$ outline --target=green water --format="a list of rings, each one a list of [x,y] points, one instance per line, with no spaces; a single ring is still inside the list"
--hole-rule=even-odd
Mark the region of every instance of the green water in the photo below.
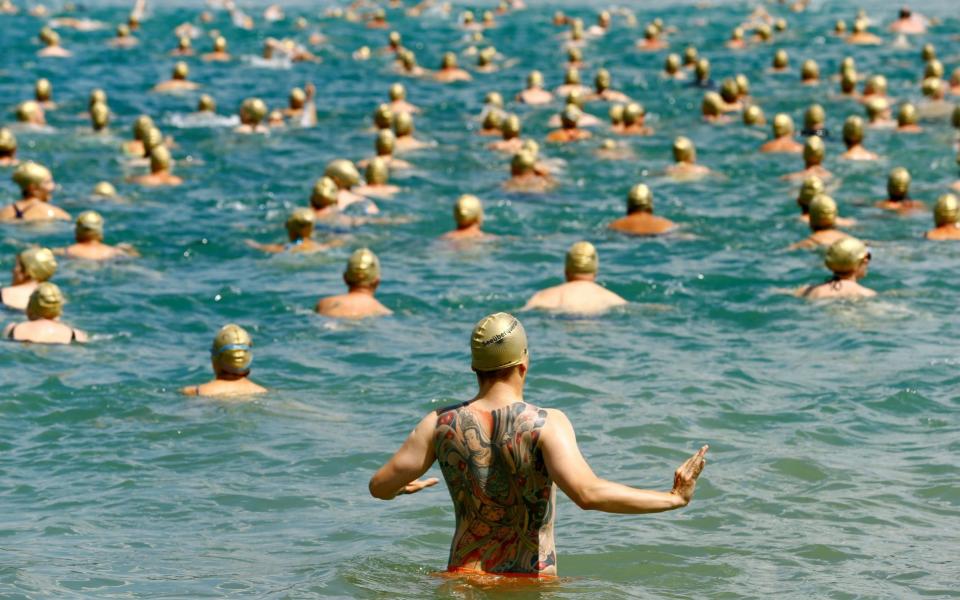
[[[801,59],[816,57],[826,77],[849,52],[863,73],[884,72],[895,97],[919,100],[920,49],[849,48],[824,33],[856,6],[837,2],[789,19],[792,27],[773,45],[738,54],[721,46],[749,6],[664,6],[640,14],[640,24],[657,15],[679,28],[672,50],[694,43],[711,59],[716,79],[744,71],[768,116],[787,110],[798,124],[808,103],[822,101],[833,132],[826,164],[839,178],[833,196],[874,250],[868,284],[881,295],[863,304],[810,305],[781,292],[827,276],[816,254],[783,250],[806,234],[782,174],[800,169],[800,158],[755,154],[766,132],[702,124],[696,115],[701,92],[658,78],[665,53],[639,54],[631,49],[642,30],[617,25],[606,38],[586,45],[585,83],[601,64],[611,70],[615,86],[644,102],[658,135],[628,140],[638,157],[629,162],[598,162],[587,144],[543,151],[564,163],[558,190],[539,198],[505,194],[506,161],[471,132],[486,90],[513,96],[531,67],[543,70],[550,87],[561,84],[563,55],[545,4],[506,19],[487,37],[517,65],[457,86],[406,79],[410,100],[426,109],[417,131],[439,147],[405,156],[417,169],[397,180],[404,192],[380,205],[385,215],[413,217],[408,224],[360,227],[328,256],[267,258],[243,245],[244,238],[279,242],[286,212],[305,203],[313,181],[333,157],[363,158],[373,149],[366,118],[395,79],[384,58],[355,64],[349,53],[361,45],[384,46],[386,33],[319,17],[317,6],[294,7],[330,38],[321,64],[269,70],[241,60],[217,66],[190,59],[193,78],[215,96],[224,115],[253,93],[281,107],[291,86],[314,80],[320,93],[318,128],[239,138],[227,128],[175,128],[197,99],[145,93],[171,71],[172,27],[196,14],[192,8],[158,6],[131,52],[106,48],[111,32],[60,32],[74,59],[35,59],[37,19],[0,16],[0,87],[4,108],[30,96],[35,77],[49,77],[61,108],[48,116],[57,133],[19,133],[21,156],[49,164],[62,188],[55,200],[73,214],[94,207],[106,216],[108,242],[131,242],[144,254],[141,260],[98,266],[63,261],[55,280],[70,298],[64,320],[95,335],[87,347],[0,346],[0,596],[12,598],[129,597],[554,598],[957,597],[960,499],[956,299],[957,245],[922,241],[930,216],[892,217],[870,207],[884,193],[887,170],[901,164],[912,170],[914,196],[931,202],[956,179],[952,132],[946,123],[930,124],[920,136],[868,131],[867,146],[885,157],[875,164],[838,162],[840,123],[861,107],[833,97],[834,81],[808,89],[796,85]],[[561,582],[517,591],[474,588],[432,576],[444,567],[454,516],[442,486],[386,504],[368,497],[366,481],[425,412],[473,394],[467,343],[471,325],[489,311],[517,309],[537,289],[560,282],[564,249],[581,238],[598,245],[603,283],[632,302],[629,308],[595,320],[524,314],[532,355],[527,400],[566,411],[578,430],[581,449],[600,475],[637,486],[665,488],[679,462],[702,443],[711,444],[710,462],[689,509],[642,518],[586,513],[561,497],[556,528]],[[209,378],[207,349],[217,327],[232,320],[250,329],[257,346],[253,377],[272,391],[252,404],[229,404],[182,398],[177,388]],[[342,291],[341,271],[351,248],[370,245],[383,261],[382,300],[396,316],[357,324],[331,322],[311,313],[317,297]],[[118,143],[138,113],[150,112],[176,140],[182,187],[146,191],[129,185]],[[640,180],[652,185],[659,213],[682,224],[684,235],[649,240],[627,239],[604,229],[623,209],[626,190]],[[425,66],[434,67],[447,48],[464,48],[463,34],[446,18],[409,19],[393,11],[389,16]],[[451,226],[451,203],[463,191],[480,195],[497,242],[456,250],[434,240]],[[700,160],[726,178],[679,184],[660,177],[678,133],[697,142]],[[72,229],[64,225],[0,228],[0,269],[27,243],[66,246]],[[221,12],[216,21],[236,55],[258,55],[265,35],[296,35],[289,20],[243,33]],[[86,96],[97,85],[109,94],[115,139],[85,134]],[[948,19],[930,34],[949,72],[958,64],[957,19],[947,3],[926,10]],[[116,182],[128,204],[92,203],[88,190],[100,178]],[[542,139],[553,107],[519,110],[527,134]],[[765,72],[776,47],[789,49],[794,71],[773,77]],[[90,16],[117,23],[126,9],[91,9]],[[596,7],[566,7],[592,24]],[[874,16],[888,18],[894,9],[877,5]],[[4,183],[3,201],[15,198],[13,184]],[[603,119],[607,106],[587,107]]]

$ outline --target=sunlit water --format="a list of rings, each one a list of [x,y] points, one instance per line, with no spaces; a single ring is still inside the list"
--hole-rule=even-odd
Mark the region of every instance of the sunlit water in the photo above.
[[[48,115],[56,133],[19,133],[22,156],[50,164],[61,187],[56,201],[74,214],[93,207],[105,214],[108,242],[133,242],[144,258],[99,267],[63,261],[56,279],[70,299],[64,320],[95,335],[88,346],[47,347],[0,344],[0,594],[4,597],[358,597],[363,598],[906,597],[958,595],[960,513],[956,282],[960,245],[922,241],[930,216],[894,218],[870,207],[884,193],[887,170],[902,163],[914,174],[914,196],[931,202],[957,178],[951,129],[942,122],[915,136],[869,131],[866,145],[885,156],[878,164],[838,162],[841,121],[861,107],[835,98],[835,81],[807,89],[796,86],[801,59],[814,56],[828,77],[850,53],[863,74],[883,70],[896,97],[919,100],[920,48],[849,48],[825,34],[836,18],[852,19],[854,4],[832,3],[795,17],[775,44],[736,54],[721,45],[750,6],[666,7],[640,14],[640,24],[657,15],[679,28],[672,50],[694,43],[711,59],[716,79],[744,71],[768,116],[787,110],[798,124],[808,103],[822,101],[829,114],[828,167],[840,177],[833,196],[874,249],[868,284],[881,294],[864,304],[810,305],[782,292],[827,276],[816,254],[783,250],[808,233],[795,217],[794,190],[778,177],[801,167],[799,158],[755,154],[767,131],[704,125],[696,116],[701,92],[658,78],[665,53],[641,54],[631,49],[642,30],[618,26],[605,38],[586,45],[585,84],[601,64],[612,70],[614,85],[646,104],[657,135],[628,140],[638,157],[626,162],[597,162],[593,142],[543,152],[566,163],[559,190],[537,198],[502,193],[508,165],[472,133],[486,90],[513,97],[531,67],[544,70],[549,86],[561,84],[563,56],[547,5],[505,19],[487,38],[517,66],[455,86],[406,79],[410,100],[424,107],[417,134],[439,147],[405,156],[417,169],[397,180],[404,192],[380,205],[387,216],[412,217],[412,223],[360,227],[327,256],[268,258],[246,247],[243,240],[280,241],[286,212],[305,203],[313,181],[333,157],[363,158],[373,149],[367,117],[395,79],[384,57],[356,64],[349,53],[363,44],[382,48],[387,34],[319,17],[316,5],[288,11],[305,15],[331,40],[319,52],[324,64],[270,70],[253,61],[266,35],[294,35],[291,19],[247,32],[234,29],[224,13],[215,21],[240,59],[225,66],[190,60],[192,75],[230,116],[244,97],[255,94],[279,108],[291,87],[312,80],[319,87],[319,127],[240,138],[227,127],[184,127],[198,95],[161,96],[146,91],[171,71],[172,27],[197,13],[161,6],[144,25],[138,49],[108,50],[110,32],[60,32],[74,59],[41,60],[34,57],[39,20],[0,16],[0,88],[5,109],[30,96],[35,77],[49,77],[61,107]],[[601,281],[631,302],[630,308],[593,320],[525,314],[533,362],[527,392],[529,401],[565,410],[577,428],[582,449],[598,474],[633,485],[666,488],[674,468],[701,443],[711,444],[710,462],[690,508],[666,515],[627,517],[582,512],[563,497],[559,502],[557,545],[563,581],[506,591],[435,578],[444,566],[454,517],[442,486],[386,504],[368,497],[366,480],[425,412],[473,393],[467,346],[469,327],[487,312],[517,309],[537,289],[560,282],[564,249],[579,238],[594,241],[601,255]],[[216,328],[229,321],[249,327],[257,345],[253,377],[272,392],[252,403],[223,403],[182,398],[177,388],[209,378],[207,350]],[[396,316],[357,324],[330,322],[311,313],[317,297],[342,291],[341,271],[350,249],[372,246],[384,265],[381,298]],[[130,170],[116,148],[140,112],[151,113],[176,140],[182,187],[144,191],[123,183]],[[650,241],[608,234],[605,224],[622,213],[627,188],[640,180],[652,185],[659,213],[682,224],[684,234]],[[432,15],[416,21],[391,11],[390,18],[425,66],[436,67],[443,51],[467,47],[452,20]],[[483,197],[494,242],[460,250],[434,241],[452,225],[451,202],[463,191]],[[680,185],[659,177],[678,133],[697,142],[700,160],[725,177]],[[9,270],[15,252],[26,244],[67,245],[71,226],[0,228],[0,267]],[[87,93],[99,85],[109,93],[115,138],[96,138],[84,132]],[[946,3],[926,9],[949,19],[930,34],[949,72],[960,62],[955,11]],[[511,106],[523,116],[525,133],[541,139],[555,107],[532,110]],[[93,203],[88,192],[100,178],[116,182],[128,203]],[[765,70],[776,46],[791,52],[792,73],[771,77]],[[115,24],[126,15],[118,7],[88,13]],[[598,7],[566,7],[591,23]],[[894,8],[876,5],[874,15],[888,20]],[[14,198],[13,184],[4,183],[3,201]],[[605,120],[606,104],[587,108]]]

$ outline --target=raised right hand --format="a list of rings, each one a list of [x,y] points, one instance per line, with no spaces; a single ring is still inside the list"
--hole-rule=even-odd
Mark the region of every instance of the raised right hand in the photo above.
[[[706,464],[705,454],[710,447],[705,444],[699,451],[689,458],[675,471],[673,488],[672,492],[682,498],[687,505],[693,497],[697,480]]]

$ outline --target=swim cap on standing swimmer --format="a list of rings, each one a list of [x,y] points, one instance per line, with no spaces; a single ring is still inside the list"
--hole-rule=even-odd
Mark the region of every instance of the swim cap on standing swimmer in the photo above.
[[[25,312],[29,320],[48,319],[56,319],[62,314],[62,310],[65,299],[60,289],[57,285],[50,282],[44,282],[39,284],[30,296]]]
[[[830,229],[835,228],[838,213],[838,209],[834,200],[825,194],[821,193],[814,198],[810,204],[809,211],[811,229],[815,231]]]
[[[228,324],[221,328],[215,337],[211,347],[211,359],[214,371],[243,376],[248,375],[252,361],[252,340],[248,332],[236,324]]]
[[[355,250],[348,260],[347,266],[343,276],[347,284],[352,287],[369,287],[374,285],[380,281],[380,265],[378,257],[368,248],[362,248]]]
[[[887,187],[889,198],[892,200],[902,200],[907,198],[909,194],[909,189],[912,178],[908,170],[903,167],[896,167],[889,172]]]
[[[56,272],[58,265],[55,257],[53,253],[50,249],[36,246],[23,250],[18,254],[17,259],[23,273],[32,281],[43,282],[49,280]]]
[[[471,368],[478,372],[489,372],[516,366],[522,364],[528,355],[527,337],[524,328],[515,317],[507,313],[500,312],[485,317],[476,324],[471,334]]]
[[[406,99],[406,91],[404,85],[400,83],[394,83],[390,86],[388,94],[391,101],[400,101]]]
[[[483,212],[481,200],[472,194],[466,194],[459,197],[454,205],[453,212],[454,219],[459,227],[466,227],[478,222],[482,219]]]
[[[934,220],[937,227],[949,225],[956,225],[960,216],[960,203],[955,195],[947,193],[939,197],[934,208]]]
[[[360,179],[360,175],[355,166],[351,161],[344,159],[338,159],[329,163],[325,171],[325,175],[329,177],[335,182],[339,189],[347,190],[358,184]]]
[[[43,184],[52,179],[52,174],[47,168],[33,161],[26,161],[18,165],[11,177],[12,181],[18,185],[22,192],[26,193],[31,187]]]
[[[172,79],[177,80],[187,80],[189,73],[189,67],[184,61],[180,61],[175,64],[172,74]]]
[[[94,211],[85,211],[78,216],[75,226],[75,237],[78,242],[84,242],[92,240],[102,241],[104,234],[104,222],[102,216],[98,213]]]
[[[314,211],[305,207],[301,207],[293,210],[286,220],[285,226],[289,235],[298,238],[309,237],[315,225],[316,217]]]
[[[638,212],[653,213],[653,198],[652,193],[648,186],[641,183],[633,186],[629,191],[627,197],[627,214],[631,214]]]
[[[797,198],[797,203],[801,208],[803,213],[808,213],[810,205],[815,197],[824,193],[825,187],[822,178],[812,175],[804,179]]]
[[[687,163],[691,163],[695,162],[696,155],[695,148],[692,142],[688,137],[680,136],[673,141],[673,154],[675,162],[679,163],[683,162]]]
[[[311,205],[316,209],[321,209],[332,205],[336,205],[338,200],[337,196],[338,192],[338,188],[334,180],[329,177],[325,176],[316,181],[313,188],[310,199]]]
[[[565,262],[565,272],[568,276],[573,275],[589,275],[597,273],[599,261],[597,251],[591,242],[581,241],[573,244],[567,251]]]
[[[304,89],[297,87],[291,89],[288,99],[288,104],[291,109],[301,109],[305,104],[307,98]]]
[[[853,237],[847,237],[835,242],[828,248],[824,262],[825,266],[836,274],[841,275],[849,274],[855,272],[869,253],[869,250],[863,242]]]

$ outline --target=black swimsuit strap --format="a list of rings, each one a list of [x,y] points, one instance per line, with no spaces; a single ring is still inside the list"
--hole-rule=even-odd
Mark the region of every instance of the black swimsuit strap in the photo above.
[[[12,205],[13,208],[15,213],[15,219],[19,220],[23,219],[23,218],[25,214],[25,210],[19,208],[18,204],[15,201]]]
[[[15,339],[14,336],[15,331],[19,324],[16,324],[10,329],[7,335],[8,339],[13,340]]]

